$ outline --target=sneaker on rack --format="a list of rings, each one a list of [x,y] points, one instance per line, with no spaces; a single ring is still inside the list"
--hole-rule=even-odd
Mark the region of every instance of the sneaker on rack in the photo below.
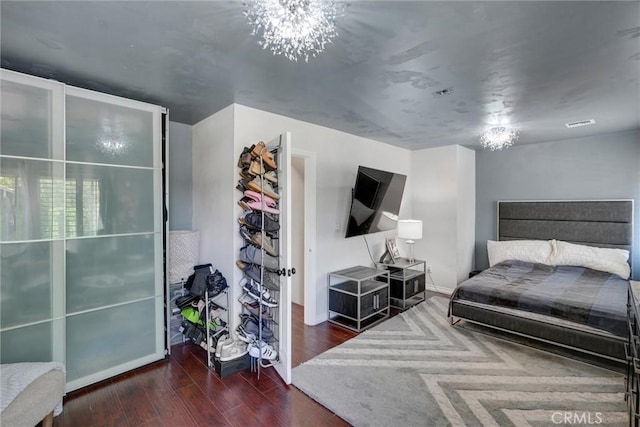
[[[251,238],[250,243],[262,248],[270,255],[274,257],[278,257],[278,251],[274,246],[272,240],[263,232],[258,232],[253,234]]]
[[[246,343],[249,343],[256,339],[256,336],[248,333],[246,331],[242,326],[243,325],[239,325],[236,329],[236,337],[240,340]]]
[[[259,317],[260,315],[260,304],[256,301],[252,303],[242,303],[242,305],[248,312],[254,316]],[[268,320],[272,320],[272,315],[263,306],[262,314],[262,318]]]
[[[258,300],[252,297],[245,292],[243,292],[243,293],[238,299],[238,301],[242,304],[248,304],[253,305],[251,304],[257,303]]]
[[[250,338],[256,339],[260,338],[260,337],[266,341],[271,341],[274,339],[274,335],[272,331],[268,328],[264,322],[262,324],[262,332],[260,336],[260,328],[255,318],[251,315],[247,315],[242,321],[241,325],[239,325],[238,329],[241,330],[244,336]]]
[[[233,360],[241,357],[245,355],[249,352],[248,344],[241,341],[235,341],[232,345],[227,348],[223,347],[221,350],[221,355],[219,359],[222,362]]]
[[[278,291],[280,288],[280,280],[279,276],[272,272],[265,270],[261,272],[260,266],[253,264],[245,264],[241,261],[237,261],[237,266],[242,269],[247,278],[252,280],[258,283],[262,283],[265,288],[275,291]]]
[[[239,258],[242,261],[247,264],[255,264],[262,265],[268,270],[274,272],[279,269],[279,262],[278,258],[270,255],[265,252],[264,253],[258,248],[252,245],[246,245],[240,249]]]
[[[224,310],[220,307],[219,307],[210,311],[209,317],[211,321],[212,320],[222,317],[224,314],[225,310]]]
[[[249,352],[250,356],[255,358],[259,358],[272,361],[277,359],[277,351],[270,345],[263,341],[259,340],[251,343]]]
[[[246,242],[247,243],[253,244],[253,238],[254,234],[244,226],[240,226],[239,228],[239,232],[241,236]]]
[[[221,336],[218,340],[215,350],[215,357],[219,359],[220,359],[221,355],[221,352],[223,348],[227,349],[231,347],[232,346],[234,342],[232,338],[227,335],[228,336]]]
[[[268,233],[275,234],[280,228],[280,224],[271,215],[266,213],[256,212],[250,211],[252,212],[245,212],[238,220],[239,224],[246,226],[248,229],[257,231],[262,230],[266,231]]]
[[[276,171],[269,171],[264,174],[264,179],[265,179],[275,184],[277,184],[278,180],[277,175],[275,172]]]
[[[272,186],[270,182],[266,180],[261,180],[258,176],[252,180],[245,183],[244,178],[238,185],[246,188],[246,189],[254,191],[258,193],[262,193],[275,200],[278,200],[280,197],[276,190]],[[241,188],[235,187],[239,189]]]
[[[243,286],[244,290],[252,297],[260,301],[264,305],[271,307],[277,307],[278,305],[277,301],[272,297],[267,289],[263,288],[261,293],[256,286],[254,286],[247,281]]]

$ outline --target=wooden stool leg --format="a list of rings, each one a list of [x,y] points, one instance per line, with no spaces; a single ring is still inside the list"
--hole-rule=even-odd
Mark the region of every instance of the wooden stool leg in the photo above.
[[[53,427],[53,421],[54,415],[52,410],[44,419],[43,418],[42,425],[44,427]]]

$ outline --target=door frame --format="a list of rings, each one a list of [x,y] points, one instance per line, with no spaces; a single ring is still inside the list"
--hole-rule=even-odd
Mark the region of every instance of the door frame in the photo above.
[[[317,317],[316,278],[316,185],[317,156],[315,152],[292,148],[291,156],[302,159],[304,163],[304,253],[303,257],[304,263],[304,276],[303,280],[304,294],[304,324],[309,325],[315,325]]]

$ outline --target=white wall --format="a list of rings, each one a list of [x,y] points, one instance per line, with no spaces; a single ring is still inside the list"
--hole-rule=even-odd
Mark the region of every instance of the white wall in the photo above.
[[[446,292],[451,292],[459,282],[463,280],[472,269],[475,226],[475,152],[460,146],[447,146],[437,148],[413,151],[411,157],[411,175],[415,190],[412,192],[413,218],[423,220],[423,239],[416,242],[416,257],[424,260],[431,266],[433,283],[437,289]]]
[[[293,148],[317,153],[317,187],[316,202],[317,208],[316,249],[317,271],[315,283],[316,319],[310,319],[310,323],[315,324],[327,320],[327,273],[356,265],[373,266],[362,237],[344,238],[351,198],[351,191],[354,184],[358,165],[362,165],[409,175],[411,168],[411,152],[397,147],[275,114],[235,104],[234,109],[234,131],[235,149],[232,162],[239,156],[243,147],[261,140],[268,141],[287,131],[291,132]],[[367,236],[374,257],[378,258],[383,252],[384,237],[394,237],[395,231]],[[400,218],[409,218],[411,211],[411,177],[408,178],[400,213]],[[234,251],[238,250],[241,243],[240,236],[235,232]],[[234,284],[241,280],[241,271],[235,268]],[[235,183],[227,182],[228,186],[233,187]]]
[[[235,196],[238,191],[234,188],[237,174],[236,167],[237,157],[234,152],[233,133],[234,109],[231,105],[193,126],[193,230],[200,230],[200,256],[199,263],[210,263],[224,275],[231,289],[230,298],[232,303],[235,301],[233,287],[234,264],[237,252],[232,252],[231,243],[238,232],[235,212],[236,200]],[[239,307],[231,311],[231,320],[234,313],[238,313]]]
[[[169,230],[187,230],[192,229],[192,126],[174,122],[169,122],[168,160],[169,168]]]
[[[456,146],[457,158],[457,264],[457,284],[467,279],[469,272],[474,269],[475,226],[476,172],[475,168],[476,162],[475,155],[475,151],[460,146]]]

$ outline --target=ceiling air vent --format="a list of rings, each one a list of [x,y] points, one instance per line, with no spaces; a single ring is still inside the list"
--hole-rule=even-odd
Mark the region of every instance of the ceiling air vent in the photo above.
[[[567,123],[564,125],[568,128],[572,128],[590,125],[595,124],[595,120],[593,119],[588,119],[590,120],[585,120]]]
[[[453,92],[453,88],[447,88],[440,90],[433,93],[436,96],[444,96],[451,95]]]

